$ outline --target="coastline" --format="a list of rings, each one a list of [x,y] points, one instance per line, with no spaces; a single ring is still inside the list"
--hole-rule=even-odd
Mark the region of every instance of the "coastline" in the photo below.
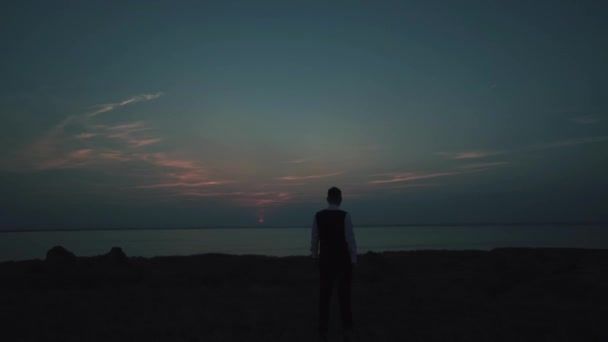
[[[0,318],[5,324],[4,335],[7,340],[37,341],[42,340],[85,341],[109,340],[186,341],[267,341],[314,341],[316,320],[317,271],[309,256],[275,257],[255,255],[210,254],[145,258],[124,256],[117,252],[103,256],[5,262],[0,263],[0,302],[3,308]],[[360,341],[386,341],[399,340],[422,341],[537,341],[541,340],[564,341],[605,340],[608,336],[606,309],[608,305],[608,250],[527,248],[500,248],[489,251],[469,250],[460,251],[428,250],[361,254],[354,272],[353,305],[357,336]],[[337,338],[339,329],[335,304],[332,308],[332,332]]]

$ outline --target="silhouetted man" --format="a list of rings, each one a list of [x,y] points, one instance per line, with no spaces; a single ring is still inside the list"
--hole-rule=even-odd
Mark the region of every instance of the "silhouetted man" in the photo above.
[[[327,337],[329,320],[329,306],[334,283],[337,282],[338,294],[342,324],[344,332],[345,341],[349,340],[352,333],[351,289],[352,267],[356,262],[356,245],[352,222],[349,214],[345,211],[338,209],[343,199],[340,189],[333,187],[328,190],[327,196],[328,208],[317,212],[313,221],[311,239],[311,249],[312,257],[318,260],[320,275],[319,322],[319,334],[324,341]]]

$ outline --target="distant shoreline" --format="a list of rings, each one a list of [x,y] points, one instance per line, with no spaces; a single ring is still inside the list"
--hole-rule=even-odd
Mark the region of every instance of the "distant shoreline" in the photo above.
[[[160,230],[196,230],[219,229],[295,229],[310,228],[309,225],[234,225],[219,226],[179,227],[141,227],[99,228],[100,227],[91,228],[37,229],[0,229],[0,233],[50,232],[70,232],[93,231],[137,231]],[[501,222],[453,223],[417,223],[395,224],[370,224],[356,225],[356,228],[377,228],[400,227],[459,227],[508,226],[599,226],[604,225],[608,226],[608,222],[596,221],[587,222],[584,221],[580,222]]]

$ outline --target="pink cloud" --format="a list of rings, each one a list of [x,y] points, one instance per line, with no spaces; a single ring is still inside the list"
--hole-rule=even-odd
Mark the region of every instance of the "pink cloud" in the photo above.
[[[82,149],[71,152],[68,156],[70,158],[78,158],[76,159],[84,158],[88,156],[90,156],[93,151],[92,149]]]
[[[293,193],[285,192],[249,192],[243,191],[211,192],[191,190],[188,190],[175,193],[171,196],[187,197],[210,198],[223,198],[238,205],[249,207],[266,208],[283,204],[291,201],[294,197]]]
[[[368,184],[384,184],[391,183],[412,181],[422,179],[428,179],[433,178],[444,177],[459,174],[458,172],[439,172],[435,173],[429,173],[425,174],[421,173],[389,173],[374,175],[372,176],[381,177],[385,177],[385,179],[375,180],[369,181]]]
[[[177,159],[169,157],[166,153],[154,153],[152,154],[148,154],[140,155],[141,159],[149,162],[155,165],[166,167],[176,168],[181,169],[196,169],[200,168],[196,166],[194,161],[188,160]]]
[[[283,204],[290,201],[294,198],[293,194],[288,192],[267,192],[263,193],[245,193],[236,199],[237,204],[247,206],[260,207],[264,207]]]
[[[186,170],[179,172],[175,172],[167,174],[168,177],[184,182],[190,182],[197,181],[202,179],[206,179],[208,177],[208,173],[206,169],[200,168],[201,169],[190,170]]]
[[[226,184],[233,183],[233,181],[205,181],[203,182],[190,183],[184,182],[168,183],[164,183],[148,185],[137,186],[134,188],[182,188],[180,187],[194,188],[205,187],[217,185],[222,185]]]
[[[105,130],[104,136],[109,139],[121,140],[128,144],[131,147],[141,147],[151,145],[161,141],[164,139],[153,137],[145,137],[137,136],[139,132],[151,130],[142,121],[112,126],[102,126],[102,129]]]
[[[132,139],[128,141],[131,146],[137,147],[141,147],[150,145],[155,144],[162,141],[164,139],[158,138],[153,138],[151,139]]]
[[[194,163],[193,161],[184,160],[170,159],[166,158],[168,159],[158,159],[153,162],[155,164],[160,166],[169,167],[188,169],[192,169],[195,168]]]
[[[79,139],[88,139],[96,136],[97,134],[92,133],[88,132],[86,132],[76,135],[76,138]]]
[[[103,152],[98,155],[100,158],[109,160],[118,161],[127,161],[132,159],[130,158],[119,151],[111,151],[109,152]]]
[[[173,194],[173,196],[199,197],[230,197],[239,196],[244,194],[244,192],[209,192],[187,191],[183,191],[185,192],[181,192]]]
[[[302,180],[319,179],[332,177],[343,174],[343,172],[333,172],[335,173],[320,174],[316,175],[300,176],[285,176],[278,178],[278,180],[287,181],[297,181]]]
[[[122,141],[128,145],[128,147],[138,148],[156,144],[164,140],[162,138],[146,136],[141,136],[140,132],[151,130],[148,128],[143,121],[129,123],[112,126],[97,125],[98,129],[104,131],[102,134],[105,138],[110,139],[118,140]]]
[[[40,161],[36,167],[40,169],[64,169],[82,167],[88,165],[91,161],[90,157],[93,151],[92,149],[82,149],[73,151],[64,156],[56,157],[49,157],[44,159]]]

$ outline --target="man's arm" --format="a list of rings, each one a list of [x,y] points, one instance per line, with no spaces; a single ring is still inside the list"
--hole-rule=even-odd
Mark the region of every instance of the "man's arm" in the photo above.
[[[311,236],[311,243],[310,250],[312,257],[316,259],[318,256],[318,251],[319,237],[318,228],[316,220],[316,214],[313,220]]]
[[[351,262],[352,264],[356,264],[357,260],[357,250],[352,221],[350,216],[351,215],[347,213],[345,217],[345,238],[348,248],[350,256]]]

